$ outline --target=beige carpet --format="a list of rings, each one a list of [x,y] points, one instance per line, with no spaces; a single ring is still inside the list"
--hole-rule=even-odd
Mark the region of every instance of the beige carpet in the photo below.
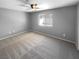
[[[67,42],[65,42],[61,40],[56,39],[44,36],[39,34],[33,33],[24,33],[24,34],[14,37],[13,37],[3,40],[0,41],[0,59],[79,59],[79,51],[76,50],[75,45]]]

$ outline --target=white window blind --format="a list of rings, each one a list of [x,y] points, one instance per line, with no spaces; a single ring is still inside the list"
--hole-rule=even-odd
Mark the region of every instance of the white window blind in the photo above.
[[[53,21],[52,14],[40,14],[39,17],[39,26],[53,26]]]

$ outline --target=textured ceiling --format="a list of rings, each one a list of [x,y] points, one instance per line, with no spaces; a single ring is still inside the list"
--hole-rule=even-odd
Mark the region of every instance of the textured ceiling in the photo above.
[[[38,2],[40,9],[36,10],[38,11],[42,10],[51,9],[62,7],[76,4],[79,2],[79,0],[38,0]],[[22,11],[31,12],[32,10],[27,7],[28,8],[26,8],[22,6],[19,6],[23,3],[18,0],[0,0],[0,8],[5,8],[15,10]],[[34,0],[30,0],[30,2],[32,1]]]

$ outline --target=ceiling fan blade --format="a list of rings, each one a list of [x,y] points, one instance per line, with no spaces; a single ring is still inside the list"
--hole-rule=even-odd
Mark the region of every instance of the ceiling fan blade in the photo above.
[[[30,4],[29,1],[30,0],[17,0],[24,4]]]
[[[20,4],[20,6],[25,7],[30,7],[30,5],[26,4]]]
[[[19,4],[21,5],[18,6],[21,6],[27,10],[31,10],[32,9],[30,5]]]

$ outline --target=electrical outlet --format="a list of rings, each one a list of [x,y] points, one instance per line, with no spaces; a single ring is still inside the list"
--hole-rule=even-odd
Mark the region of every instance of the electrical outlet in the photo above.
[[[14,33],[15,33],[15,30],[11,31]]]
[[[63,37],[67,37],[66,36],[65,32],[64,34],[62,34]]]
[[[10,35],[12,32],[9,32]]]

